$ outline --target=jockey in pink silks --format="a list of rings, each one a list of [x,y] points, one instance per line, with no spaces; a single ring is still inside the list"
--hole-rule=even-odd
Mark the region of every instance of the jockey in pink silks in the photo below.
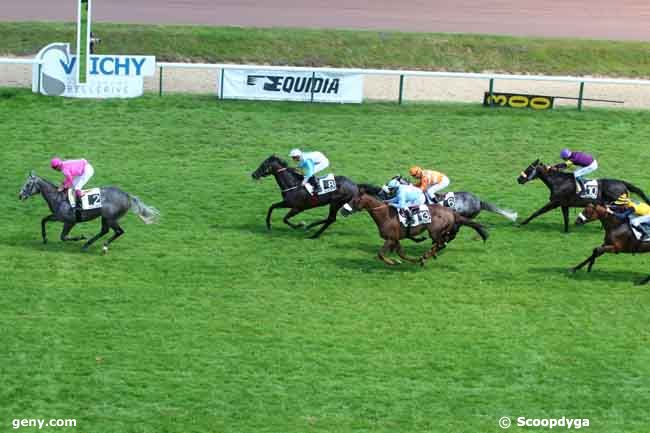
[[[51,160],[51,168],[62,172],[65,178],[63,183],[59,188],[59,192],[73,187],[77,198],[82,196],[81,190],[94,174],[94,168],[85,159],[73,160],[66,160],[64,161],[57,157],[56,157]]]

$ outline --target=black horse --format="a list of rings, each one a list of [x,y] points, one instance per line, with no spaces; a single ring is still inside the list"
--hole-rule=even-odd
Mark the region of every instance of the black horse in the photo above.
[[[90,245],[113,229],[114,235],[104,244],[103,251],[108,252],[108,245],[124,233],[117,221],[130,209],[146,224],[156,223],[160,213],[154,208],[146,205],[136,197],[128,194],[115,187],[101,187],[102,208],[81,211],[77,214],[70,204],[66,192],[60,192],[55,184],[39,177],[32,172],[28,177],[19,194],[19,199],[23,200],[40,193],[48,204],[51,214],[42,219],[41,224],[43,243],[47,243],[46,223],[50,221],[59,221],[64,223],[60,237],[62,241],[76,241],[85,240],[85,236],[73,237],[68,236],[72,228],[79,222],[86,222],[101,216],[101,231],[83,245],[82,249],[86,250]]]
[[[270,175],[274,176],[279,187],[280,187],[283,200],[270,206],[266,219],[267,228],[271,229],[271,215],[273,210],[277,208],[289,208],[290,210],[283,219],[284,223],[295,229],[303,227],[303,225],[290,222],[290,218],[308,209],[329,205],[329,213],[327,218],[309,224],[304,228],[309,229],[321,225],[323,226],[310,238],[318,238],[331,224],[335,222],[337,213],[343,205],[353,199],[359,193],[356,184],[344,176],[335,176],[336,190],[322,195],[312,195],[302,186],[303,176],[293,168],[288,167],[287,163],[273,154],[262,162],[252,174],[253,179],[257,180]]]
[[[553,166],[543,164],[538,158],[522,172],[517,179],[519,184],[524,184],[535,179],[540,179],[550,190],[549,202],[523,221],[520,225],[525,225],[535,218],[556,208],[561,207],[564,221],[564,231],[568,233],[570,207],[584,207],[589,204],[608,204],[613,202],[623,194],[632,192],[642,197],[644,201],[650,204],[650,200],[641,189],[625,181],[613,179],[597,179],[598,190],[596,198],[587,198],[579,196],[576,191],[576,183],[574,174],[560,171]]]

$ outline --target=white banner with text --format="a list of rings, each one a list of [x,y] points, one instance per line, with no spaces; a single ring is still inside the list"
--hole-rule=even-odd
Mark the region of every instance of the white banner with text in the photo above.
[[[316,102],[351,103],[361,103],[363,98],[363,82],[362,75],[358,74],[312,72],[306,71],[279,71],[224,69],[221,74],[220,87],[220,94],[223,99],[244,99]]]

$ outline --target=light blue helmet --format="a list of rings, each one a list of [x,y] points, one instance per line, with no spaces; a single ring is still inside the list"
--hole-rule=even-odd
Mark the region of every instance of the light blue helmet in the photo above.
[[[398,188],[400,185],[400,183],[398,179],[394,178],[389,181],[387,185],[390,188]]]

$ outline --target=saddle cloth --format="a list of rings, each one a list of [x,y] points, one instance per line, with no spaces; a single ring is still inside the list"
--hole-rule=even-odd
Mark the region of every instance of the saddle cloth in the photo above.
[[[91,188],[93,189],[82,190],[83,194],[81,198],[81,210],[91,210],[103,207],[102,206],[102,201],[101,192],[100,188]],[[77,202],[73,187],[68,190],[68,196],[69,202],[72,208],[77,209]]]
[[[584,180],[584,186],[583,190],[579,193],[579,197],[585,199],[591,199],[595,200],[598,199],[599,191],[598,180]]]
[[[629,225],[629,226],[637,240],[644,242],[650,242],[650,237],[646,236],[640,231],[630,224]],[[641,224],[646,230],[650,231],[650,224]]]
[[[405,227],[409,226],[412,227],[419,226],[419,225],[431,223],[431,217],[429,209],[427,205],[420,205],[419,208],[413,207],[410,208],[413,217],[412,221],[409,225],[407,218],[399,209],[398,212],[399,219],[401,225]]]
[[[327,175],[318,178],[318,184],[319,188],[318,189],[317,194],[320,195],[326,194],[335,191],[337,188],[336,181],[333,174],[331,173]]]

